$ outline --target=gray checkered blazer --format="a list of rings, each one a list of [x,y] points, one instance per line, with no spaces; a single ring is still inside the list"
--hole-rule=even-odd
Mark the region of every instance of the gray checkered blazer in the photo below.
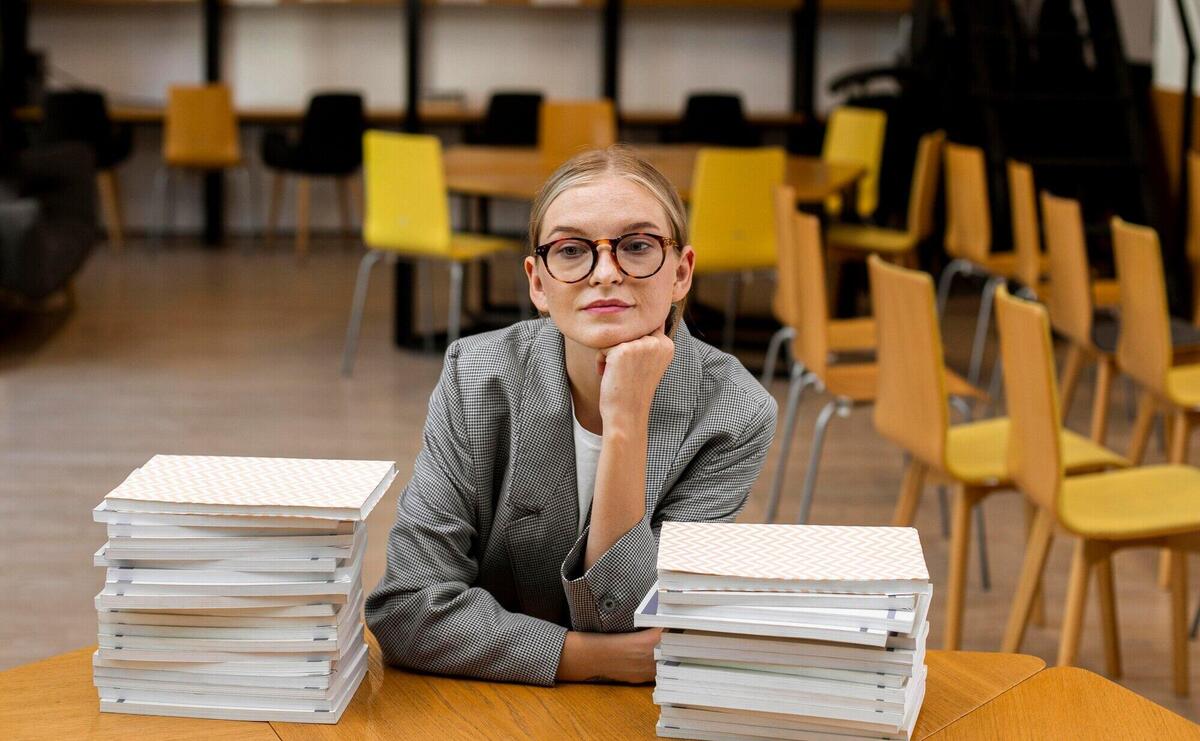
[[[581,568],[589,529],[579,534],[571,401],[564,361],[563,337],[551,321],[541,318],[453,343],[447,352],[442,376],[430,400],[422,450],[415,461],[413,477],[401,498],[388,544],[386,573],[366,603],[366,619],[389,663],[425,671],[545,685],[553,684],[567,630],[614,632],[633,630],[632,612],[656,579],[657,537],[662,521],[731,520],[737,515],[762,467],[775,430],[776,402],[736,359],[693,338],[681,321],[675,336],[675,354],[654,397],[650,414],[645,496],[649,515],[620,539],[585,572]]]

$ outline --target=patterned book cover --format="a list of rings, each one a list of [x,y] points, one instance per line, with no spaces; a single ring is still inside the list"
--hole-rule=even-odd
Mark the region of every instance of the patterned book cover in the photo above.
[[[929,580],[918,533],[914,528],[889,527],[786,525],[727,523],[664,522],[661,530],[658,560],[658,570],[742,578],[805,581],[864,581]]]
[[[139,501],[230,506],[250,508],[263,507],[341,508],[358,510],[379,494],[378,489],[391,481],[395,474],[395,464],[389,461],[206,456],[156,455],[141,468],[136,470],[105,498]]]

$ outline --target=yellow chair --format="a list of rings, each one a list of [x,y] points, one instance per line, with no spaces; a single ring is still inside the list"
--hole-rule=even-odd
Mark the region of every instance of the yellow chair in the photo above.
[[[933,211],[937,194],[941,152],[945,139],[944,131],[936,131],[922,135],[919,141],[911,183],[905,229],[899,229],[857,224],[832,224],[825,233],[831,260],[843,258],[849,255],[877,254],[892,261],[916,267],[917,247],[933,233]]]
[[[784,183],[786,168],[786,153],[780,148],[738,149],[705,147],[699,150],[696,156],[692,181],[689,226],[691,241],[696,251],[696,275],[731,274],[726,303],[722,346],[728,351],[732,349],[742,276],[752,271],[775,268],[776,262],[776,239],[773,206],[774,188]]]
[[[1038,508],[1002,644],[1004,651],[1019,651],[1029,614],[1055,531],[1059,528],[1077,537],[1068,585],[1068,593],[1058,654],[1058,665],[1071,665],[1077,656],[1091,570],[1097,571],[1107,673],[1117,678],[1121,672],[1111,554],[1118,549],[1133,547],[1165,547],[1177,554],[1200,549],[1200,469],[1181,465],[1159,465],[1064,478],[1065,448],[1061,432],[1052,347],[1046,310],[1037,304],[1014,298],[1001,286],[996,299],[1003,369],[1012,428],[1008,446],[1009,467],[1020,491]],[[1180,696],[1188,693],[1187,591],[1185,558],[1172,558],[1171,598],[1174,689]],[[1167,349],[1165,325],[1155,342]],[[1123,268],[1121,247],[1117,249],[1119,270]]]
[[[872,298],[879,335],[879,385],[874,410],[874,427],[884,437],[897,444],[910,457],[891,524],[911,527],[926,475],[931,473],[954,484],[957,490],[953,518],[944,648],[955,651],[960,647],[972,510],[981,517],[979,505],[987,495],[1012,488],[1005,452],[1011,423],[1004,417],[953,425],[949,423],[946,373],[943,348],[936,313],[932,280],[928,274],[887,264],[876,255],[868,259]],[[1070,431],[1061,432],[1067,475],[1128,465],[1122,457]]]
[[[614,107],[609,99],[579,101],[544,101],[539,110],[539,147],[544,165],[549,171],[582,151],[610,146],[616,142],[616,121]]]
[[[1186,237],[1186,251],[1191,268],[1193,293],[1193,323],[1200,328],[1200,152],[1192,150],[1188,154],[1188,189],[1189,202],[1187,211],[1188,219]]]
[[[878,206],[879,182],[887,121],[886,113],[881,110],[844,106],[835,109],[830,116],[823,144],[821,158],[826,161],[858,164],[865,168],[864,176],[858,181],[856,211],[861,218],[868,218],[874,214]],[[833,215],[841,214],[843,208],[841,197],[836,195],[826,201],[827,212]]]
[[[818,415],[803,490],[798,521],[805,524],[809,518],[825,434],[834,413],[845,418],[855,405],[873,403],[876,397],[880,368],[874,361],[830,362],[835,337],[841,334],[840,344],[848,349],[866,349],[875,342],[875,323],[867,319],[830,321],[828,314],[824,262],[820,238],[820,221],[816,216],[795,212],[784,196],[778,201],[782,220],[791,220],[791,227],[780,227],[779,273],[791,275],[785,283],[792,291],[780,302],[788,305],[787,313],[795,324],[795,341],[788,394],[780,443],[780,455],[770,491],[765,520],[774,521],[783,489],[788,457],[795,431],[798,406],[804,392],[809,386],[832,396]],[[947,392],[953,396],[983,398],[981,394],[956,375],[947,373]]]
[[[364,243],[368,249],[359,266],[351,316],[347,329],[342,364],[342,375],[351,375],[371,269],[383,257],[445,262],[450,267],[450,293],[448,327],[448,342],[458,339],[460,328],[464,265],[501,252],[521,252],[521,242],[486,235],[452,232],[440,142],[435,136],[402,134],[368,130],[363,139],[365,192]],[[432,297],[428,290],[427,312],[432,313]]]
[[[237,121],[229,88],[221,83],[200,85],[178,85],[169,87],[164,122],[162,157],[165,168],[160,172],[161,182],[160,192],[164,208],[162,231],[166,231],[173,223],[173,183],[171,175],[172,168],[204,173],[243,166]],[[244,169],[253,207],[256,192],[249,169]],[[252,215],[256,215],[257,209],[252,208]]]

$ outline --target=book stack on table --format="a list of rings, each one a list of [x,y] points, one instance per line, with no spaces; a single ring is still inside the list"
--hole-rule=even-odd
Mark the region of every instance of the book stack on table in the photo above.
[[[659,736],[720,741],[739,739],[910,739],[923,700],[926,672],[924,661],[928,612],[932,591],[917,531],[908,528],[666,522],[661,529],[657,584],[637,608],[636,626],[665,628],[658,648],[655,701],[660,707]]]
[[[393,462],[157,455],[130,475],[94,509],[94,520],[107,524],[108,542],[94,555],[95,564],[107,568],[105,586],[95,599],[99,619],[98,648],[93,657],[94,679],[103,712],[252,720],[336,723],[365,674],[368,650],[363,636],[361,567],[366,546],[365,518],[392,483],[397,471]]]

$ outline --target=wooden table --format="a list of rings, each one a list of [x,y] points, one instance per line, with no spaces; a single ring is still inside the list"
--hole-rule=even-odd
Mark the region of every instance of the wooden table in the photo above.
[[[443,741],[517,738],[653,739],[658,710],[652,703],[652,687],[570,684],[544,688],[422,675],[384,667],[372,638],[370,671],[338,725],[219,721],[100,713],[92,676],[90,647],[0,673],[0,739],[152,739],[255,740],[439,738]],[[932,651],[928,651],[929,685],[915,736],[922,739],[952,724],[1028,679],[1045,667],[1040,659],[1025,655]]]
[[[1092,672],[1072,667],[1059,667],[1040,672],[977,710],[966,715],[930,737],[931,741],[973,740],[983,738],[1024,739],[1072,738],[1141,739],[1200,739],[1200,726]]]

